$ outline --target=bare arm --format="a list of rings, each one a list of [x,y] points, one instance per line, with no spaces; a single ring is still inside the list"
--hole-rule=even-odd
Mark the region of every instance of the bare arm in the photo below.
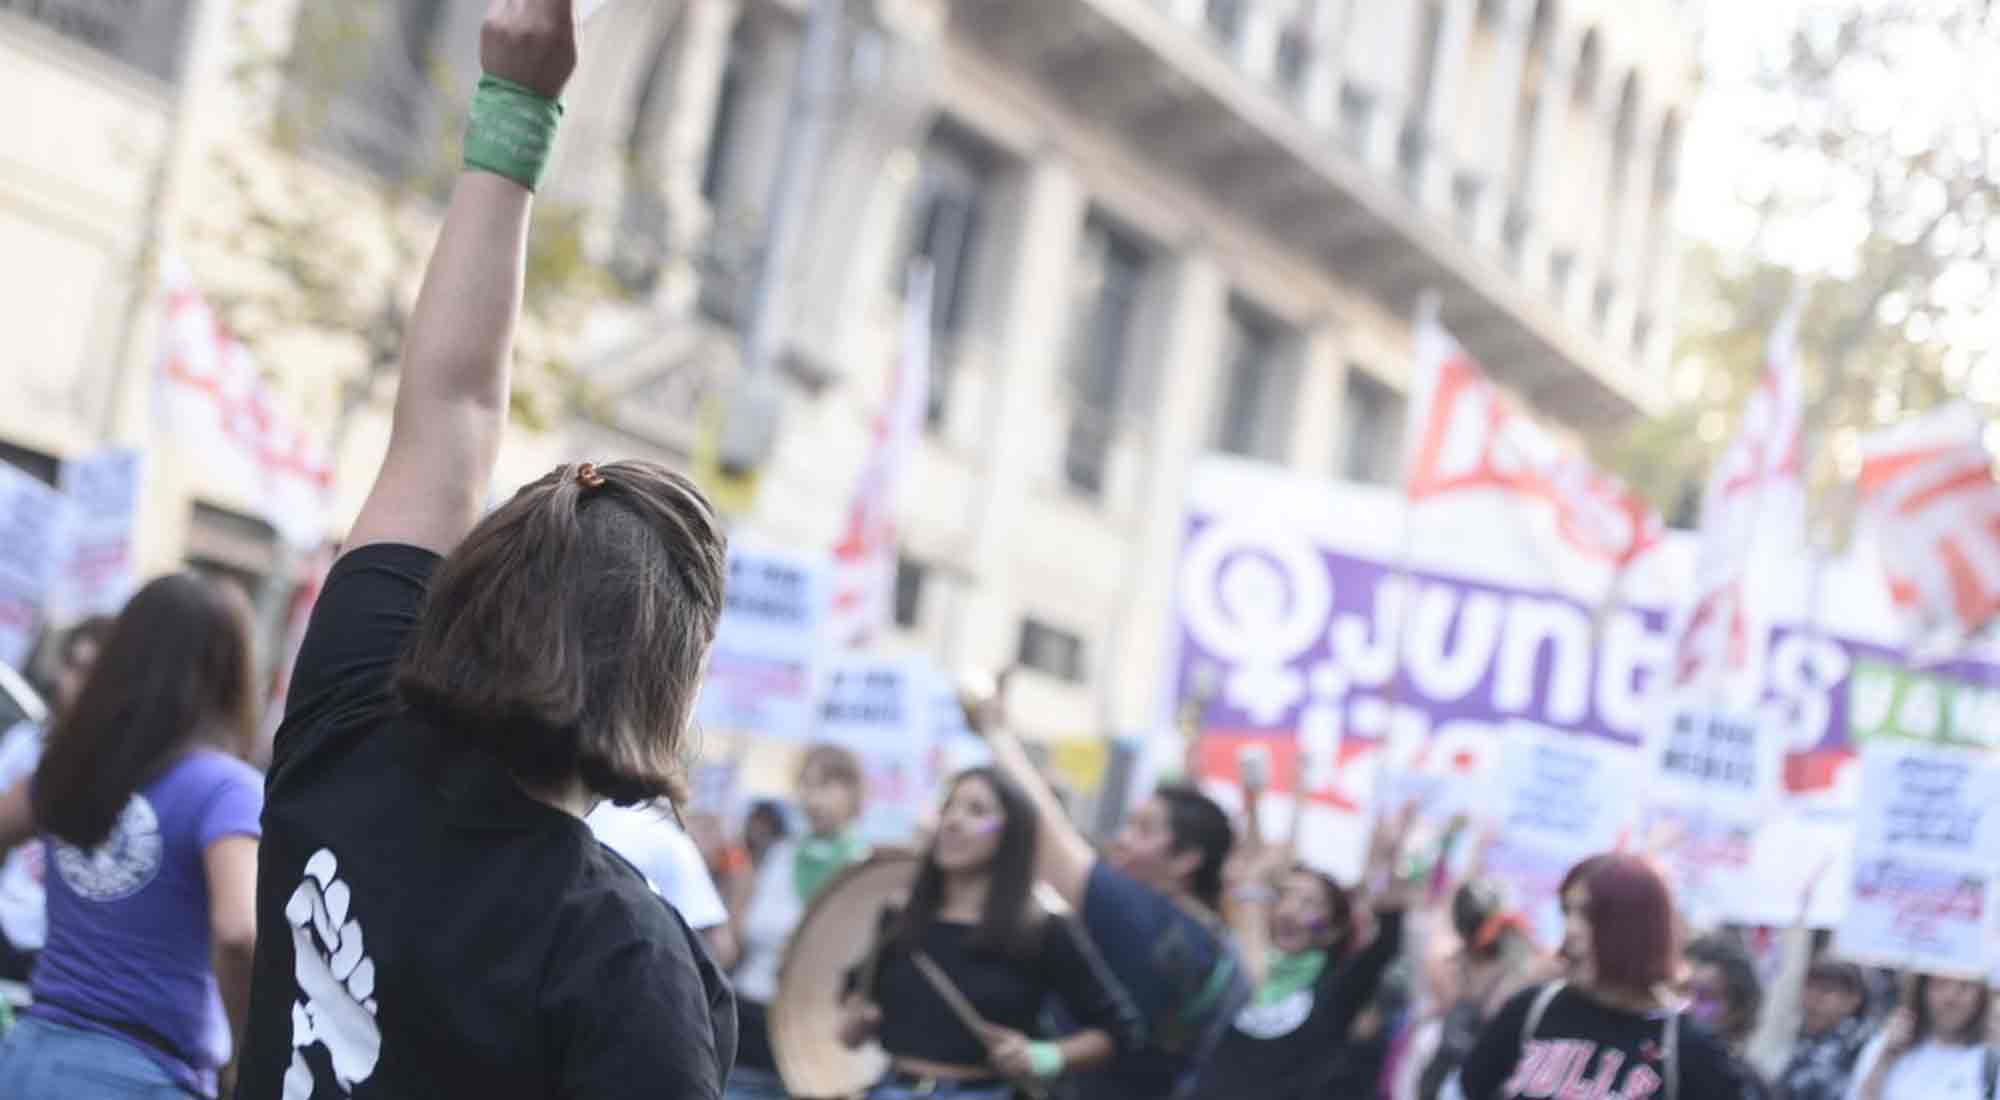
[[[1037,877],[1051,885],[1071,908],[1081,912],[1089,878],[1098,857],[1096,851],[1068,817],[1053,789],[1037,770],[1019,739],[996,724],[982,730],[993,752],[995,767],[1027,794],[1039,820],[1036,863]]]
[[[247,1024],[252,970],[257,933],[255,896],[259,840],[253,836],[233,835],[215,841],[203,852],[209,896],[210,929],[217,983],[237,1048],[239,1052]]]
[[[458,179],[408,327],[390,440],[381,470],[348,538],[349,547],[388,541],[407,543],[442,553],[449,552],[476,522],[497,457],[508,405],[510,356],[521,299],[531,194],[522,184],[487,172],[467,170]],[[481,62],[485,70],[555,99],[575,65],[571,0],[493,0],[482,31]]]
[[[1039,821],[1036,864],[1037,877],[1054,889],[1072,909],[1081,912],[1089,878],[1098,857],[1094,848],[1070,820],[1055,792],[1037,769],[1019,739],[1004,727],[1003,701],[1009,673],[1003,672],[990,687],[965,691],[961,698],[969,728],[986,739],[994,757],[994,767],[1026,793]]]
[[[29,792],[31,777],[24,778],[11,789],[0,795],[0,854],[5,852],[33,838],[35,830]]]

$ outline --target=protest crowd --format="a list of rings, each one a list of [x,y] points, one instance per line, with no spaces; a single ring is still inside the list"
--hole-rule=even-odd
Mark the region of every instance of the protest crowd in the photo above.
[[[1761,922],[1716,912],[1673,856],[1700,820],[1598,831],[1594,765],[1543,751],[1528,763],[1558,794],[1535,813],[1498,811],[1411,781],[1379,783],[1349,814],[1351,860],[1326,857],[1307,764],[1203,733],[1208,698],[1193,697],[1174,747],[1107,836],[1093,836],[1009,718],[1007,673],[953,685],[963,727],[900,808],[880,805],[867,752],[830,735],[797,746],[790,794],[719,809],[690,793],[691,729],[734,573],[724,521],[692,479],[651,461],[566,463],[489,509],[485,498],[505,420],[533,197],[563,117],[559,100],[578,62],[569,0],[496,0],[485,22],[463,164],[407,330],[387,457],[318,594],[270,730],[244,593],[188,572],[152,579],[116,614],[51,630],[40,646],[51,713],[0,738],[0,973],[11,995],[0,1052],[0,1098],[622,1097],[916,1100],[2000,1100],[2000,1049],[1989,970],[1900,960],[1816,916],[1834,895],[1893,889],[1896,845],[1950,833],[1980,837],[1986,765],[1897,757],[1863,775],[1971,803],[1971,825],[1906,805],[1851,876],[1821,855]],[[1966,873],[1980,938],[1990,935],[1986,875]],[[1531,849],[1534,830],[1582,830],[1578,847]],[[1707,753],[1690,725],[1666,754]]]

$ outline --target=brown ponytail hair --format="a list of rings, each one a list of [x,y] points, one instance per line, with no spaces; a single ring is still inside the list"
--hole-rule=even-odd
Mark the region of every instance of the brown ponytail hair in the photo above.
[[[454,736],[479,744],[525,782],[558,783],[575,777],[597,795],[624,804],[658,798],[685,799],[683,748],[705,661],[723,607],[726,543],[717,515],[692,482],[654,462],[567,465],[526,486],[484,519],[438,569],[396,679],[399,695],[410,708]]]

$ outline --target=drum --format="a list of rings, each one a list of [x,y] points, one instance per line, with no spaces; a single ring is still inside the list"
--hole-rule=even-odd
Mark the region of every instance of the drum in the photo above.
[[[901,849],[878,849],[871,857],[838,873],[816,896],[788,944],[781,963],[778,988],[767,1014],[775,1058],[787,1090],[795,1100],[840,1100],[861,1095],[885,1075],[888,1057],[872,1044],[851,1051],[839,1040],[840,1002],[848,973],[862,962],[874,944],[883,911],[902,904],[917,876],[919,857]]]

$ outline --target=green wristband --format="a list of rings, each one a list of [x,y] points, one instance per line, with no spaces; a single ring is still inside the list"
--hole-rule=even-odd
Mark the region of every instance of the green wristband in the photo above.
[[[464,147],[464,163],[467,168],[490,172],[512,180],[532,191],[538,187],[554,148],[558,124],[563,114],[562,105],[510,80],[484,73],[472,98]]]
[[[1039,1079],[1050,1079],[1061,1075],[1065,1068],[1065,1057],[1059,1044],[1052,1041],[1032,1041],[1027,1046],[1029,1058],[1033,1075]]]

